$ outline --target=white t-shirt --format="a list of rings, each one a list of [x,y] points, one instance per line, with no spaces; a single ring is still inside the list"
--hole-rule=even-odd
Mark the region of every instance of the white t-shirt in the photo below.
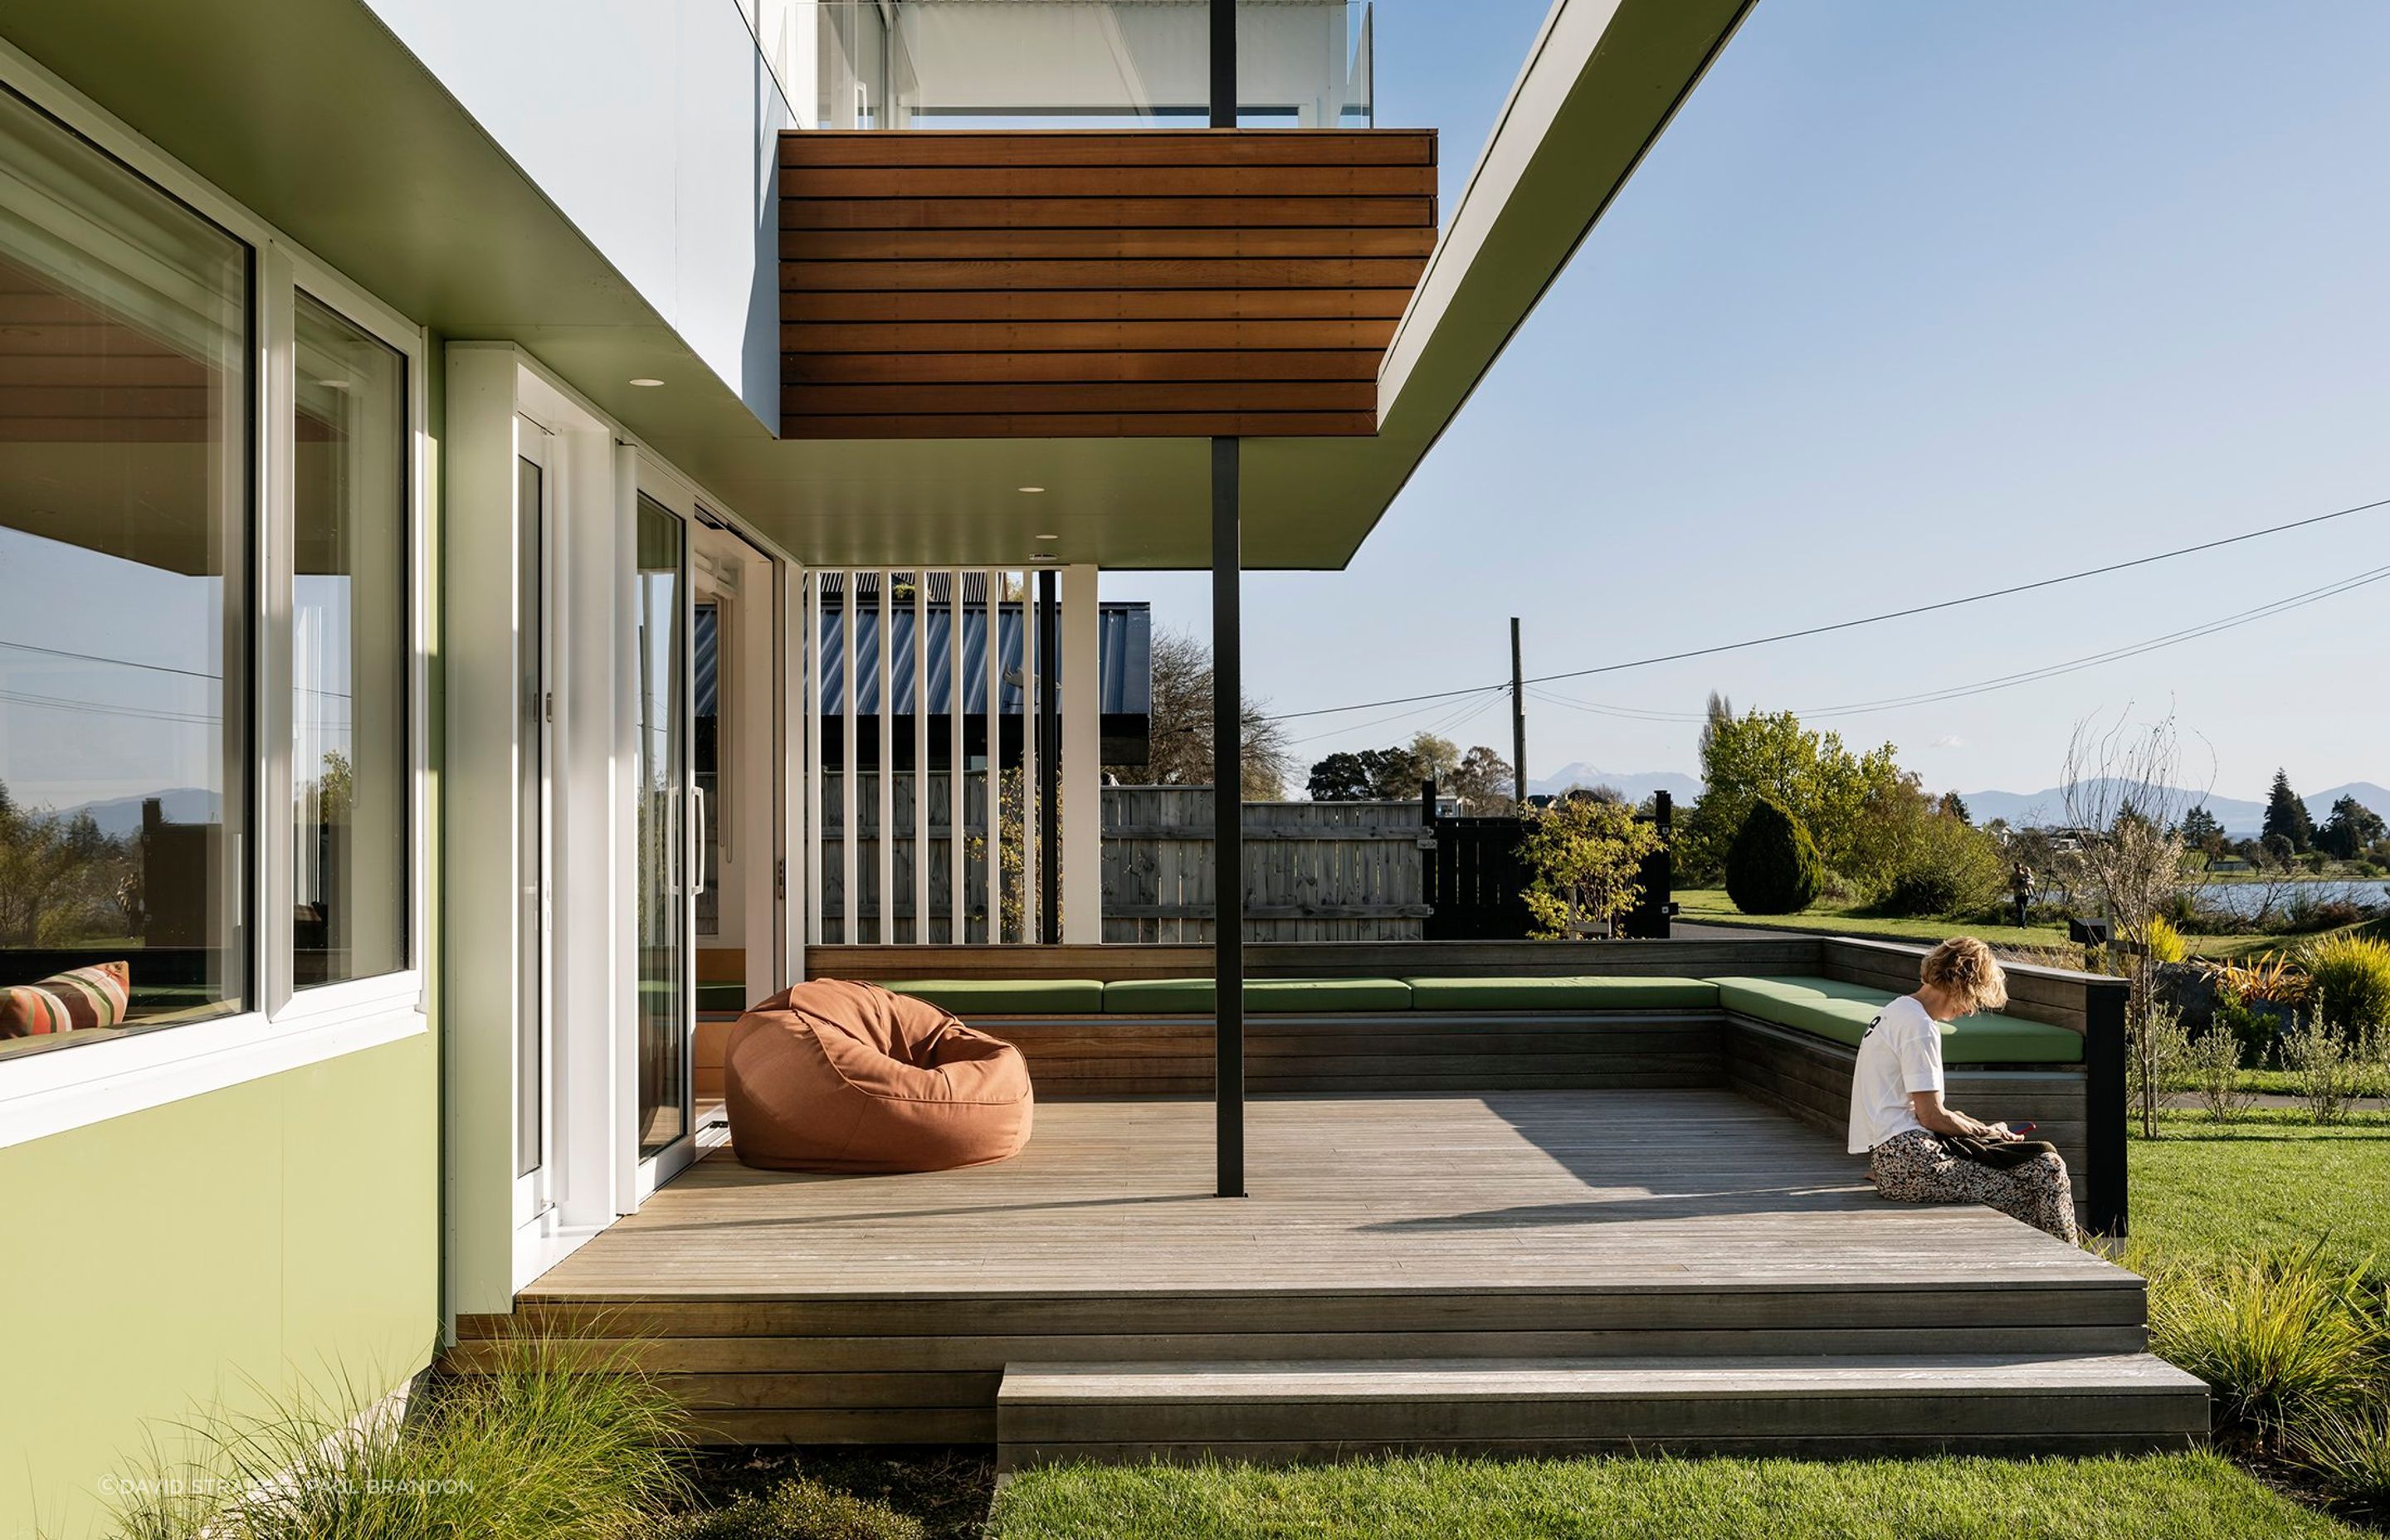
[[[1902,996],[1891,1002],[1866,1032],[1857,1055],[1849,1124],[1848,1150],[1854,1154],[1866,1153],[1898,1134],[1922,1128],[1908,1102],[1909,1094],[1945,1089],[1940,1027],[1913,997]]]

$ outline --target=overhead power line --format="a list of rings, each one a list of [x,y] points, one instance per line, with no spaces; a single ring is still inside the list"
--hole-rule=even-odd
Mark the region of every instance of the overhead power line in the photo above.
[[[1969,697],[2074,673],[2192,640],[2294,610],[2390,578],[2390,564],[2242,611],[2134,643],[2014,674],[1908,695],[1850,703],[1797,709],[1793,713],[1805,721],[1830,719]],[[1689,723],[1705,720],[1705,713],[1653,711],[1588,701],[1557,692],[1538,689],[1529,692],[1548,703],[1601,715],[1658,722]]]
[[[2016,584],[1915,606],[1731,642],[1531,677],[1524,684],[1540,685],[1684,661],[1839,632],[2016,596],[2198,554],[2389,507],[2389,497],[2240,533]],[[1273,714],[1268,720],[1284,721],[1458,698],[1490,688],[1508,689],[1507,682],[1331,707]]]

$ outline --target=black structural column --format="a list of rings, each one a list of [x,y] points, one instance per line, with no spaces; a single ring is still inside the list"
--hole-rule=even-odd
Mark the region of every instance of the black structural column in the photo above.
[[[1244,1110],[1243,893],[1241,847],[1241,703],[1240,439],[1213,438],[1211,468],[1214,673],[1214,770],[1215,869],[1215,1025],[1216,1194],[1222,1197],[1244,1197]],[[1209,0],[1210,128],[1233,130],[1237,125],[1238,93],[1236,0]]]
[[[1061,738],[1059,712],[1060,637],[1057,573],[1049,570],[1037,573],[1035,617],[1038,664],[1036,731],[1039,827],[1039,940],[1042,944],[1059,944],[1060,938],[1060,801]]]
[[[1240,439],[1225,437],[1212,439],[1213,740],[1215,868],[1215,1017],[1217,1196],[1244,1196],[1244,1023],[1243,896],[1241,837],[1241,706]]]

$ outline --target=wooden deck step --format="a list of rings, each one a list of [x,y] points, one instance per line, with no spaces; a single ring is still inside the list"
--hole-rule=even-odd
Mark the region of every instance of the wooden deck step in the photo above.
[[[1057,1461],[1221,1458],[1285,1462],[1395,1451],[1561,1455],[1621,1451],[1830,1455],[2074,1454],[2187,1447],[2208,1431],[2208,1390],[2200,1380],[2147,1354],[1270,1362],[1010,1364],[997,1393],[1000,1459],[1006,1469]]]

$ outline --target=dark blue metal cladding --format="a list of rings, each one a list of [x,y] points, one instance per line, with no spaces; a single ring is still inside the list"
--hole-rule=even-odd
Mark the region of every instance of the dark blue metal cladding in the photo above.
[[[1150,606],[1140,601],[1099,605],[1099,665],[1104,715],[1148,715],[1151,705]],[[1002,678],[998,713],[1018,715],[1022,709],[1023,608],[1009,602],[999,607],[997,640]],[[880,712],[879,664],[880,616],[875,595],[865,595],[855,616],[859,715],[875,715]],[[898,599],[891,617],[894,652],[891,659],[892,714],[908,715],[915,710],[914,648],[915,613],[910,600]],[[952,688],[951,606],[932,605],[928,611],[928,707],[934,715],[949,712]],[[823,714],[835,716],[845,711],[845,636],[840,610],[827,607],[822,610],[820,646]],[[967,715],[985,712],[985,607],[967,605],[963,610],[963,701]]]

